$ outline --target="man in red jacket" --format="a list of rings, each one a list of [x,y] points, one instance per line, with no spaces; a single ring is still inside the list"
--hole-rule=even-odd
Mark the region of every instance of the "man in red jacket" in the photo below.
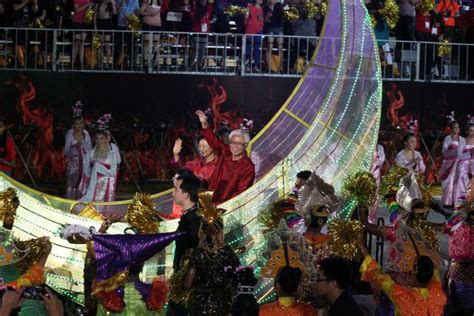
[[[215,134],[209,126],[206,114],[202,111],[197,111],[196,114],[199,118],[203,129],[202,135],[214,151],[218,153],[219,159],[213,174],[209,182],[209,189],[214,191],[213,200],[217,205],[228,200],[249,188],[253,184],[255,177],[255,166],[247,155],[245,150],[250,139],[248,133],[240,129],[232,131],[229,137],[229,145],[223,143]]]

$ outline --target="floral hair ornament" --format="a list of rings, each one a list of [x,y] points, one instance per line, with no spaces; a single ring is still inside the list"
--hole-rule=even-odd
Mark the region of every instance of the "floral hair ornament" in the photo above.
[[[73,106],[72,108],[73,114],[73,118],[81,118],[83,115],[83,105],[81,101],[77,101]]]
[[[455,112],[453,111],[451,111],[449,115],[446,116],[448,120],[449,125],[450,124],[456,121],[455,116]]]
[[[109,128],[109,123],[110,123],[112,119],[112,115],[110,114],[104,114],[103,116],[99,118],[96,122],[96,126],[98,131],[102,131],[104,132],[109,131],[110,127]]]
[[[412,134],[416,134],[416,133],[418,130],[418,121],[416,120],[410,120],[408,124],[408,132]]]

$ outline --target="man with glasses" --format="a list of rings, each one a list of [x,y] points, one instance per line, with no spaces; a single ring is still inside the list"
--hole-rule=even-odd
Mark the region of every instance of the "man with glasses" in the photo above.
[[[318,277],[315,281],[318,294],[326,297],[330,302],[331,306],[329,312],[329,316],[343,316],[347,315],[356,316],[362,316],[362,313],[352,297],[347,290],[352,282],[352,269],[348,261],[340,257],[332,257],[321,260],[319,263],[319,268]]]
[[[240,129],[232,131],[229,136],[229,145],[222,142],[215,134],[209,126],[207,115],[202,111],[196,111],[196,115],[198,116],[202,126],[202,135],[214,151],[218,153],[219,159],[209,183],[209,189],[214,192],[213,196],[213,200],[216,204],[220,204],[228,200],[249,188],[253,184],[255,177],[255,167],[253,163],[246,153],[246,148],[250,140],[250,137],[247,132]]]

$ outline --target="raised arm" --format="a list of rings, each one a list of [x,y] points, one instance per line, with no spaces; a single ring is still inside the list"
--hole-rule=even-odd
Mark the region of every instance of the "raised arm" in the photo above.
[[[229,151],[228,145],[224,144],[215,134],[209,126],[208,119],[206,115],[203,111],[199,110],[194,113],[197,115],[201,123],[202,129],[202,134],[212,149],[220,154],[222,154]]]

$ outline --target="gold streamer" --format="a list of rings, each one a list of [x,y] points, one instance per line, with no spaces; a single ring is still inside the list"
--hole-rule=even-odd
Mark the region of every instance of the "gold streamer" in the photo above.
[[[372,27],[376,27],[378,22],[377,23],[377,18],[372,14],[370,14],[370,18]]]
[[[363,233],[363,228],[360,222],[355,220],[351,220],[345,221],[340,219],[336,219],[330,223],[328,227],[329,231],[330,239],[328,244],[330,248],[335,254],[335,255],[343,257],[349,260],[354,260],[359,259],[361,255],[357,245],[358,236]]]
[[[369,208],[373,206],[376,200],[376,185],[375,180],[371,173],[367,172],[357,172],[357,173],[350,175],[344,182],[342,190],[343,196],[347,199],[355,198],[358,205],[367,208]]]
[[[16,267],[20,270],[22,274],[27,272],[33,265],[39,261],[41,257],[45,254],[45,247],[46,245],[42,238],[36,238],[38,239],[25,240],[27,241],[14,240],[14,243],[17,248],[22,251],[27,251],[28,253],[25,258],[16,263]]]
[[[93,294],[95,294],[99,292],[110,292],[115,290],[119,287],[123,286],[127,281],[128,280],[129,272],[126,270],[117,273],[113,276],[110,278],[103,281],[99,282],[96,283],[96,287],[93,292]]]
[[[149,194],[136,193],[130,205],[129,204],[125,218],[127,222],[131,227],[135,229],[141,234],[150,234],[157,233],[159,229],[159,224],[156,217],[156,213],[155,209],[156,205],[151,198]]]
[[[320,13],[322,16],[326,16],[327,10],[327,0],[323,0],[320,4],[320,10],[319,8]]]
[[[169,301],[187,307],[191,292],[184,288],[184,283],[188,273],[187,263],[183,268],[179,270],[174,272],[171,276],[169,280],[170,288],[169,297]]]
[[[308,19],[312,19],[320,12],[320,8],[310,1],[309,1],[305,3],[304,8],[307,13],[307,15]]]
[[[233,17],[239,15],[245,15],[248,13],[248,9],[244,7],[236,5],[230,5],[224,10],[224,14],[228,16]]]
[[[210,224],[214,222],[224,211],[223,209],[218,209],[214,204],[212,201],[213,192],[209,191],[201,191],[198,196],[199,202],[199,207],[197,213],[201,216]]]
[[[93,49],[98,50],[100,49],[101,45],[100,35],[97,33],[95,33],[93,37],[92,43]]]
[[[399,19],[399,7],[395,0],[387,0],[385,3],[384,7],[380,12],[380,13],[387,23],[390,29],[392,29],[396,26]]]

